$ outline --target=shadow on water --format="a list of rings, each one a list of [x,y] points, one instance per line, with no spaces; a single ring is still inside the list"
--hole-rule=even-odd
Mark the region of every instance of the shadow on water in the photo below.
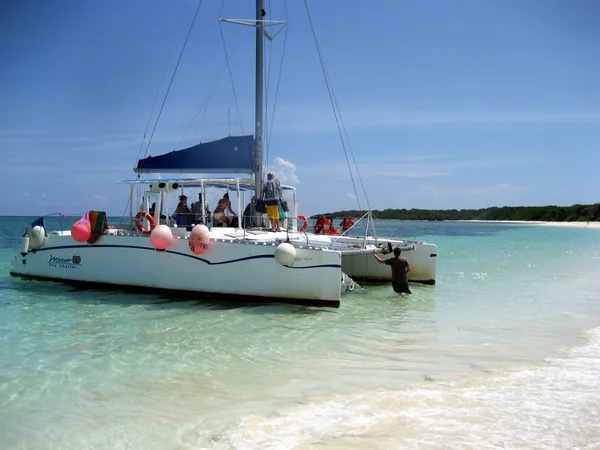
[[[0,281],[0,290],[4,290],[8,291],[13,290],[16,288],[16,283],[15,283],[8,281]]]
[[[328,308],[300,305],[291,303],[240,299],[229,296],[224,298],[216,294],[204,293],[160,291],[135,287],[111,287],[107,285],[101,288],[60,282],[23,279],[16,279],[0,282],[0,290],[19,292],[21,296],[25,295],[29,301],[67,301],[91,304],[105,303],[121,307],[127,307],[144,305],[150,308],[169,309],[181,309],[239,310],[248,314],[314,314],[318,311],[335,311],[335,308]]]
[[[336,314],[343,310],[342,314],[348,314],[348,305],[355,312],[368,312],[377,313],[378,310],[389,308],[396,310],[411,309],[431,309],[435,303],[435,286],[411,284],[412,295],[396,294],[388,283],[366,283],[363,290],[346,294],[342,301],[342,309],[301,305],[290,303],[266,301],[250,301],[242,298],[222,297],[216,294],[185,292],[154,292],[137,288],[109,287],[98,288],[59,282],[22,279],[15,278],[0,282],[0,299],[2,303],[26,300],[30,302],[74,302],[88,304],[98,304],[102,303],[124,308],[138,306],[161,309],[204,310],[234,310],[251,315],[280,315],[293,314],[297,315]]]

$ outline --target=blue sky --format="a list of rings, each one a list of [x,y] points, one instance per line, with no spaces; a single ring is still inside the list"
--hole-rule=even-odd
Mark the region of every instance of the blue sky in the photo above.
[[[308,1],[318,40],[370,206],[375,209],[392,208],[458,209],[498,206],[600,203],[600,26],[600,2],[592,0],[421,1],[387,0],[372,2],[349,0]],[[0,215],[78,214],[91,208],[119,215],[125,210],[128,190],[117,181],[135,177],[132,171],[150,133],[198,2],[190,0],[109,0],[98,2],[75,0],[6,0],[0,4],[0,138],[1,166]],[[308,214],[358,207],[303,0],[265,1],[269,19],[289,19],[290,25],[269,44],[267,69],[270,134],[267,163],[281,179],[298,187],[301,213]],[[218,22],[217,17],[252,18],[254,8],[249,0],[220,1],[204,0],[148,152],[155,155],[225,135],[253,132],[253,29]],[[362,208],[367,206],[359,180],[355,179]],[[278,94],[274,103],[280,64],[283,59]]]

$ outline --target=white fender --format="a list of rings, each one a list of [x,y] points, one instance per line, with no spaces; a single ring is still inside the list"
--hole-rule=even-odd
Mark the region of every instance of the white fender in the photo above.
[[[24,258],[26,256],[29,250],[30,240],[30,238],[28,234],[24,234],[21,238],[21,254]]]
[[[29,247],[33,250],[37,250],[43,246],[45,239],[45,229],[41,226],[38,225],[33,227],[30,234],[29,241]]]
[[[278,245],[275,251],[274,256],[276,261],[280,264],[285,266],[287,265],[291,265],[294,263],[296,256],[296,250],[292,244],[284,242]]]

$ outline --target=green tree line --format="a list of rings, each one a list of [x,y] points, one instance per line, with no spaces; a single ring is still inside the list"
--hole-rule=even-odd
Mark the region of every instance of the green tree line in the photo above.
[[[493,207],[481,209],[465,209],[437,210],[415,209],[394,209],[374,210],[373,214],[378,219],[413,220],[498,220],[525,221],[554,221],[558,222],[583,221],[600,221],[600,203],[591,205],[583,205],[577,204],[570,206],[537,206]],[[362,216],[367,211],[355,210],[344,210],[333,212],[324,213],[327,217],[339,218],[349,216],[356,218]]]

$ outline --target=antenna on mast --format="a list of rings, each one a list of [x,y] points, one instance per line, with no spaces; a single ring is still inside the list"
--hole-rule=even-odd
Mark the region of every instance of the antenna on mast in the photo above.
[[[260,194],[262,189],[263,177],[262,164],[263,166],[264,110],[263,104],[264,96],[263,89],[264,85],[263,80],[264,73],[263,62],[264,36],[271,40],[287,25],[287,21],[276,21],[264,20],[266,13],[264,6],[264,0],[256,0],[256,11],[255,20],[243,19],[229,19],[219,18],[220,21],[254,27],[256,29],[255,72],[255,128],[254,141],[253,164],[253,170],[255,178],[255,194],[257,199],[260,198]],[[276,33],[272,35],[266,32],[266,27],[277,26],[281,27]]]

